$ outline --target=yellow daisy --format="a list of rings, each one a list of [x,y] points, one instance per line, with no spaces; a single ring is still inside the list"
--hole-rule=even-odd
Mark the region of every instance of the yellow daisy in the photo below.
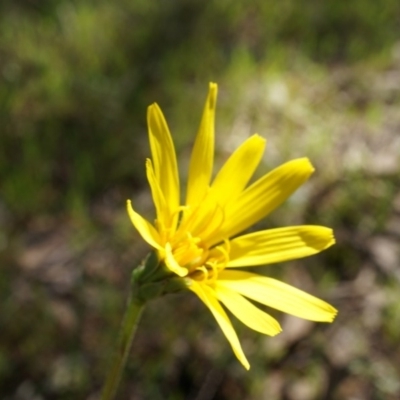
[[[147,117],[152,158],[146,160],[146,171],[156,211],[156,219],[153,225],[133,210],[130,200],[127,204],[129,216],[133,224],[145,241],[156,250],[159,261],[175,274],[182,278],[189,289],[194,292],[211,311],[229,342],[236,356],[246,369],[250,368],[235,331],[221,303],[248,327],[261,333],[273,336],[282,331],[279,323],[265,312],[255,306],[249,299],[298,317],[314,321],[332,322],[337,312],[334,308],[325,302],[280,281],[238,269],[276,263],[316,254],[335,243],[332,229],[320,226],[296,226],[264,230],[239,236],[238,234],[266,216],[277,207],[308,179],[314,169],[307,158],[299,158],[283,164],[249,185],[247,185],[260,161],[267,141],[256,134],[250,137],[232,154],[212,180],[214,149],[214,123],[217,93],[217,84],[210,83],[208,96],[191,157],[185,202],[181,205],[177,161],[173,143],[164,115],[156,103],[149,106]]]

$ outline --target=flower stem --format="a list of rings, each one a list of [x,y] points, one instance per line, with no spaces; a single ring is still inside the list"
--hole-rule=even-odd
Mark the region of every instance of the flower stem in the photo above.
[[[128,356],[135,333],[144,307],[144,303],[139,303],[135,301],[129,300],[128,304],[122,324],[119,336],[118,345],[116,353],[105,383],[102,392],[101,400],[111,400],[115,397]]]

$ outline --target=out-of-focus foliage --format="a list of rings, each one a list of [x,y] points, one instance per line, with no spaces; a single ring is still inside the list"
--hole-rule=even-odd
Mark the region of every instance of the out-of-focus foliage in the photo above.
[[[400,4],[399,0],[309,1],[172,0],[164,3],[141,0],[92,1],[2,0],[0,7],[0,398],[13,400],[38,399],[95,399],[108,366],[125,301],[131,268],[148,252],[125,215],[124,202],[128,197],[151,217],[151,202],[145,181],[144,160],[149,155],[146,130],[146,106],[157,100],[166,114],[183,165],[196,132],[209,80],[218,82],[220,90],[217,114],[217,163],[221,164],[237,145],[255,131],[269,139],[262,172],[294,157],[309,156],[318,171],[308,184],[261,224],[270,227],[308,223],[323,224],[335,228],[337,246],[311,259],[265,268],[265,274],[276,276],[329,301],[339,309],[338,319],[332,326],[316,325],[276,314],[285,331],[275,338],[265,338],[236,325],[253,368],[247,373],[237,364],[211,316],[191,294],[167,297],[148,306],[139,329],[120,394],[120,399],[191,399],[206,400],[208,391],[220,399],[314,400],[351,398],[397,400],[400,395],[400,354],[398,348],[399,305],[400,181]]]
[[[324,2],[270,1],[220,1],[204,2],[196,0],[170,1],[164,4],[144,1],[27,1],[2,1],[0,15],[0,124],[2,128],[0,146],[0,174],[3,200],[11,210],[27,216],[37,212],[60,211],[80,201],[85,201],[110,187],[143,182],[143,174],[136,171],[143,154],[144,108],[155,100],[168,104],[179,101],[178,107],[187,100],[176,100],[189,83],[202,83],[220,78],[228,66],[243,53],[247,53],[255,69],[258,60],[289,65],[295,52],[325,63],[352,61],[386,51],[398,39],[400,4],[395,0],[380,2],[360,0],[347,3],[332,0]]]

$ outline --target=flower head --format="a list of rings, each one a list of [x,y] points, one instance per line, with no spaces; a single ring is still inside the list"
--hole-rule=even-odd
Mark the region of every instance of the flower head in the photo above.
[[[146,170],[156,211],[156,218],[153,225],[137,213],[128,200],[128,213],[133,224],[147,243],[155,249],[159,260],[170,271],[185,280],[187,287],[197,295],[213,314],[240,362],[249,370],[249,365],[232,324],[221,303],[241,321],[252,329],[273,336],[281,331],[279,323],[272,317],[254,305],[249,299],[295,316],[313,321],[332,322],[337,312],[332,306],[300,290],[277,280],[238,269],[276,263],[313,255],[331,246],[334,242],[332,230],[321,226],[296,226],[264,230],[239,236],[238,234],[266,216],[284,201],[309,178],[314,169],[307,158],[296,159],[283,164],[249,185],[247,185],[260,161],[267,141],[258,135],[251,136],[232,154],[212,180],[214,152],[214,123],[217,93],[217,84],[211,83],[198,133],[195,141],[190,163],[185,202],[181,203],[177,162],[173,142],[165,119],[157,103],[149,106],[147,116],[152,159],[146,160]]]

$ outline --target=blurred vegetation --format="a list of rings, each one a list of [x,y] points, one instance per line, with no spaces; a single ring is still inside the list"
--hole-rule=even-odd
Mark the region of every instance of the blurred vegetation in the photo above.
[[[146,107],[156,100],[166,114],[183,166],[196,132],[209,80],[220,83],[217,123],[217,165],[243,140],[255,131],[268,139],[268,149],[260,173],[289,159],[308,155],[318,169],[314,178],[261,226],[277,226],[304,223],[324,224],[335,228],[338,245],[325,253],[303,261],[265,268],[265,273],[282,278],[333,303],[341,312],[333,326],[318,326],[278,315],[286,330],[275,339],[264,338],[237,325],[252,366],[250,374],[241,370],[207,310],[190,295],[172,297],[149,306],[142,321],[121,393],[121,399],[195,399],[197,394],[217,390],[215,398],[203,394],[197,399],[399,399],[400,355],[397,344],[400,315],[397,303],[399,285],[400,159],[400,4],[399,0],[307,1],[172,0],[168,2],[83,0],[3,0],[0,4],[0,395],[3,399],[95,399],[105,374],[124,305],[130,269],[146,254],[146,248],[125,217],[125,198],[132,198],[144,212],[151,214],[149,191],[145,183],[144,160],[149,155],[146,127]]]

